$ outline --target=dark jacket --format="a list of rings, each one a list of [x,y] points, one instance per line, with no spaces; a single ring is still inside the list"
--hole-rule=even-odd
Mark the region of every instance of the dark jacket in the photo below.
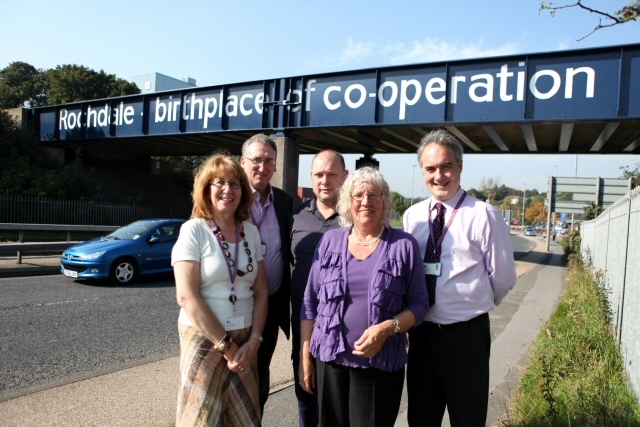
[[[281,286],[277,292],[269,297],[269,315],[273,315],[277,316],[278,325],[289,339],[290,333],[290,295],[291,257],[291,237],[293,201],[292,197],[287,193],[280,189],[272,186],[274,198],[274,207],[279,227],[281,240],[282,256],[284,265],[283,272],[283,280]]]

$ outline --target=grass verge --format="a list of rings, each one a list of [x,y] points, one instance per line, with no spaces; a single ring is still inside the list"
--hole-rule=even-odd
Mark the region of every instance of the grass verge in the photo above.
[[[640,426],[640,409],[628,385],[623,368],[623,361],[611,327],[611,311],[608,304],[607,295],[600,276],[591,274],[576,257],[571,257],[568,274],[567,290],[558,308],[538,337],[532,348],[530,365],[523,374],[518,395],[509,420],[502,422],[507,427],[542,426]]]

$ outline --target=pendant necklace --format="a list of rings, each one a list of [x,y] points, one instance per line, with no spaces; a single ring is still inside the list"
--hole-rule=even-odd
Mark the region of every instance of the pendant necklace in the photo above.
[[[352,232],[351,234],[354,238],[357,244],[361,245],[362,246],[371,246],[376,242],[378,241],[385,229],[384,225],[378,234],[373,240],[366,242],[360,241],[360,240],[357,235],[353,232],[353,228],[352,227]]]
[[[237,297],[235,293],[234,283],[237,276],[242,277],[246,274],[253,271],[251,252],[242,227],[235,223],[236,241],[234,255],[235,260],[238,260],[240,244],[241,240],[248,258],[248,264],[245,272],[239,269],[231,254],[229,250],[229,245],[222,234],[221,229],[212,219],[210,225],[215,236],[222,251],[225,256],[231,283],[231,287],[229,296],[229,300],[232,304],[235,312],[235,302],[237,301]]]

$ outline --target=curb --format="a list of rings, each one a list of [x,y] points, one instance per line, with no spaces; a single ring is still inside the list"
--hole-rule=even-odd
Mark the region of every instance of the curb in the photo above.
[[[19,277],[36,276],[53,275],[60,274],[60,266],[42,266],[40,267],[32,267],[16,268],[0,269],[0,278],[8,278]]]

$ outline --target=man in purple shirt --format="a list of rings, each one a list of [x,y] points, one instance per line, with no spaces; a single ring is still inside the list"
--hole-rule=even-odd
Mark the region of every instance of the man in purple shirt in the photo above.
[[[417,154],[427,188],[431,194],[430,198],[413,206],[406,211],[403,219],[404,229],[417,239],[425,266],[425,279],[431,306],[424,322],[409,332],[409,358],[407,368],[408,420],[410,426],[440,426],[447,407],[452,427],[484,426],[487,414],[489,386],[489,361],[491,341],[488,312],[497,306],[516,282],[517,278],[509,228],[495,208],[468,195],[460,186],[463,149],[459,141],[445,130],[435,130],[424,136],[420,143]]]
[[[254,201],[250,209],[249,221],[259,229],[264,251],[264,263],[269,293],[268,311],[261,344],[258,353],[258,368],[261,409],[264,413],[264,405],[269,395],[270,381],[270,363],[278,340],[278,326],[289,339],[290,308],[289,295],[291,251],[290,246],[291,214],[293,203],[292,197],[280,189],[269,185],[276,169],[277,146],[274,141],[265,134],[256,134],[243,143],[241,162],[253,191]]]

